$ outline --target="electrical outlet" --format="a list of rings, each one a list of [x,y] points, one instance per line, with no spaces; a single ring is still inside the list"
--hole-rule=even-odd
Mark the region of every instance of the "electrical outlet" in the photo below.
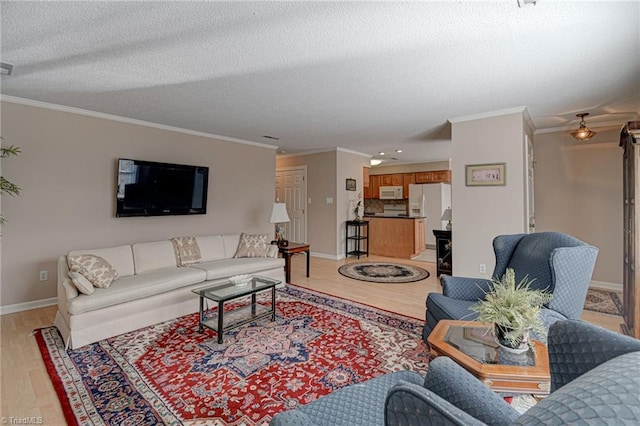
[[[48,271],[44,270],[39,272],[39,280],[42,281],[47,281],[48,279]]]
[[[479,267],[479,272],[482,273],[486,273],[486,264],[480,264]]]

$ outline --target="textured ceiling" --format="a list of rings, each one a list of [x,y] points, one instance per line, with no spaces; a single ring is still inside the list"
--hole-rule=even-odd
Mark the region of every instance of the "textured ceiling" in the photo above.
[[[249,141],[278,145],[288,153],[340,147],[374,155],[383,150],[402,161],[426,161],[450,157],[446,120],[526,105],[537,129],[577,126],[576,112],[589,111],[588,125],[622,123],[640,112],[640,2],[578,2],[539,0],[537,4],[519,8],[516,0],[494,2],[174,2],[1,2],[1,61],[14,64],[13,75],[2,77],[1,94],[80,108]],[[267,140],[264,135],[280,137],[280,141]]]

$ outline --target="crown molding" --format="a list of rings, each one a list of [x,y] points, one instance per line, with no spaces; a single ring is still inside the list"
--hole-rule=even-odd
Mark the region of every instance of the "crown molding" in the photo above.
[[[276,150],[278,146],[234,138],[213,134],[156,123],[94,111],[73,107],[55,104],[34,100],[6,95],[0,95],[0,101],[30,106],[85,116],[147,127],[207,138],[242,144],[249,145]]]
[[[348,153],[361,156],[367,158],[367,159],[371,159],[373,156],[368,154],[352,150],[340,147],[337,147],[336,150],[341,152]]]
[[[506,109],[493,111],[482,113],[464,116],[447,119],[451,124],[494,117],[517,113],[522,114],[526,113],[527,117],[528,115],[527,109],[524,105],[519,107],[517,107]]]

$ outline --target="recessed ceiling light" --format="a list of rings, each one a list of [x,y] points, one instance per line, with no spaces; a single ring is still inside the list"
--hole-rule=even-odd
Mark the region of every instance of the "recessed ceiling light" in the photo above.
[[[282,150],[277,151],[281,154],[287,153],[286,152],[286,151],[281,149]]]
[[[402,153],[403,151],[400,149],[398,149],[394,152],[398,153]]]
[[[371,159],[370,162],[371,166],[375,166],[381,164],[382,162],[382,160],[378,159]]]
[[[379,155],[385,155],[385,153],[383,152],[379,152]]]

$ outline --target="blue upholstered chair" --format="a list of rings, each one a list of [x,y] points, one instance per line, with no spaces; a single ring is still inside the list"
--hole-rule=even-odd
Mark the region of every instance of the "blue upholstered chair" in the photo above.
[[[530,284],[533,289],[547,289],[554,294],[551,302],[542,309],[541,315],[547,329],[553,323],[559,320],[580,318],[594,267],[598,249],[566,234],[555,232],[542,232],[538,233],[497,236],[493,241],[496,263],[492,276],[500,280],[508,267],[514,269],[517,283],[527,275],[529,280],[536,279]],[[478,315],[468,308],[485,297],[491,286],[491,280],[479,278],[468,278],[444,275],[440,277],[443,293],[430,293],[426,300],[426,321],[423,333],[424,342],[440,319],[464,320],[474,320]]]
[[[554,323],[549,330],[548,343],[551,378],[551,394],[521,415],[480,381],[447,357],[438,357],[430,363],[426,379],[415,373],[405,371],[388,374],[357,385],[349,386],[296,409],[278,414],[271,421],[271,426],[353,425],[495,425],[630,424],[640,424],[640,341],[581,321],[568,320]]]

